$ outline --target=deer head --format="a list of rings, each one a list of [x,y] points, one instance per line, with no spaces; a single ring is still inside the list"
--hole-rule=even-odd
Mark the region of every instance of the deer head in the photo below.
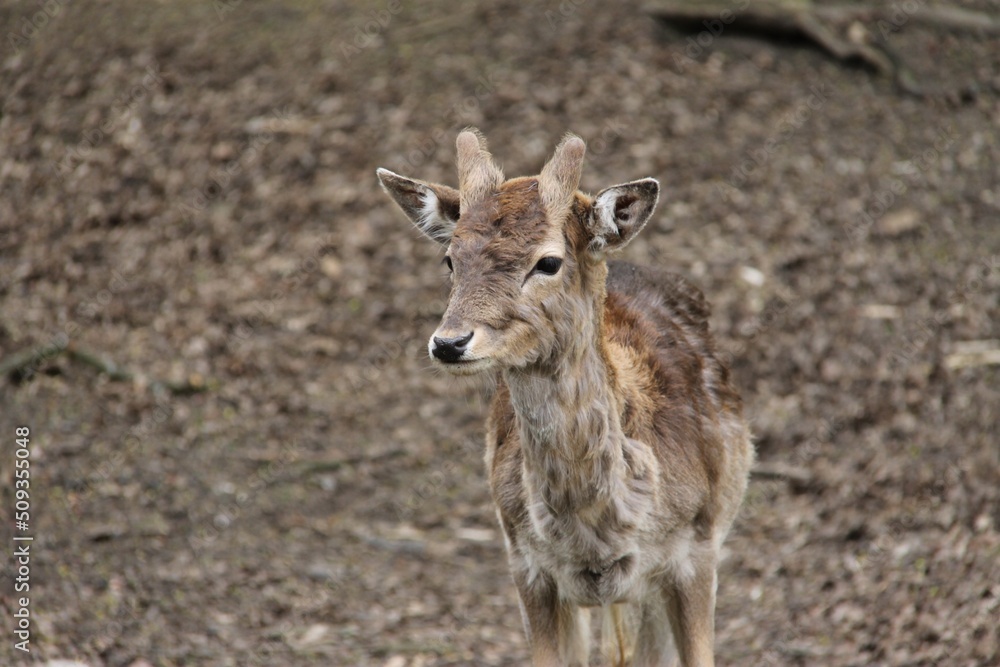
[[[538,176],[505,180],[479,132],[470,128],[457,137],[458,189],[408,178],[381,168],[376,172],[383,188],[423,233],[447,248],[444,261],[450,271],[452,285],[448,307],[429,343],[430,356],[437,364],[457,375],[555,362],[573,337],[590,328],[600,316],[606,274],[605,253],[623,247],[642,229],[652,214],[658,198],[659,182],[649,178],[609,187],[593,198],[578,191],[586,147],[581,138],[567,134]]]

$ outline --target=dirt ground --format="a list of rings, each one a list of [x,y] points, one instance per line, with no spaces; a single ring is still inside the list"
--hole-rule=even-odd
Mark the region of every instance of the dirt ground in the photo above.
[[[87,666],[274,665],[526,665],[526,645],[481,462],[484,404],[479,388],[431,373],[424,348],[447,298],[440,250],[421,238],[376,186],[375,167],[454,185],[454,135],[467,124],[482,128],[509,175],[536,173],[562,134],[571,129],[590,143],[582,187],[592,190],[647,175],[660,179],[664,192],[654,221],[624,255],[633,261],[668,267],[698,282],[714,305],[712,324],[745,398],[763,466],[789,465],[805,477],[754,480],[721,565],[716,639],[719,665],[1000,665],[1000,454],[998,448],[1000,313],[1000,43],[994,38],[907,23],[884,37],[930,92],[922,97],[902,93],[889,77],[835,59],[803,42],[742,33],[738,16],[718,34],[664,25],[641,11],[642,2],[287,2],[184,2],[3,3],[0,9],[0,364],[22,350],[43,350],[0,381],[3,572],[0,665],[74,660]],[[30,655],[15,649],[14,477],[15,427],[30,428]],[[48,352],[66,342],[127,368],[135,377],[117,380],[70,355]]]

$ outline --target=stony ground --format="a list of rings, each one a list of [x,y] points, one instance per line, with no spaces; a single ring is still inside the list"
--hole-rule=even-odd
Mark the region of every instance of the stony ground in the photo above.
[[[509,174],[536,173],[561,134],[573,129],[591,145],[582,187],[593,191],[623,180],[655,175],[664,186],[661,208],[627,258],[676,270],[695,280],[715,303],[712,324],[745,396],[763,464],[793,466],[807,475],[799,481],[756,479],[728,546],[720,577],[716,646],[720,665],[1000,665],[1000,456],[997,443],[1000,276],[1000,47],[995,40],[908,24],[885,38],[932,94],[904,95],[887,77],[833,59],[803,42],[742,34],[738,20],[717,36],[662,25],[641,11],[641,3],[527,3],[185,2],[46,4],[55,14],[38,18],[36,3],[3,3],[0,65],[0,364],[22,350],[43,350],[0,382],[3,512],[12,511],[15,426],[31,429],[31,654],[13,649],[13,561],[3,557],[1,665],[73,659],[91,667],[201,665],[525,665],[525,643],[483,472],[481,391],[430,372],[423,350],[447,297],[439,250],[419,237],[375,186],[375,167],[454,184],[454,135],[467,124],[482,127]],[[76,357],[47,351],[66,342],[131,370],[132,379],[113,379]],[[12,520],[4,516],[3,553],[10,554]]]

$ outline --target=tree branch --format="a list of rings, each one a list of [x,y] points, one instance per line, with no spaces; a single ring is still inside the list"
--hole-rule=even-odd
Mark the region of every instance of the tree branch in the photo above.
[[[70,341],[64,344],[56,342],[21,351],[6,358],[0,363],[0,377],[8,377],[15,376],[30,377],[42,363],[64,354],[70,359],[91,367],[106,375],[113,381],[144,381],[156,392],[167,392],[177,395],[186,395],[205,391],[209,388],[204,379],[198,374],[191,374],[185,381],[177,382],[153,379],[138,375],[126,368]]]

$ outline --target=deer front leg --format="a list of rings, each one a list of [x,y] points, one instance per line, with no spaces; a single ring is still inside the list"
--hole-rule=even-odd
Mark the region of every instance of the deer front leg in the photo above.
[[[691,558],[692,570],[678,574],[674,581],[670,582],[665,589],[668,614],[677,649],[682,667],[714,667],[714,624],[717,560],[713,553]]]
[[[518,594],[522,618],[534,667],[562,667],[559,652],[558,612],[557,592],[554,583],[537,579],[529,582],[527,572],[514,572],[514,579]]]
[[[678,663],[672,629],[670,625],[666,599],[657,597],[646,600],[641,606],[641,616],[636,639],[636,648],[631,667],[677,667]]]
[[[585,667],[588,663],[588,615],[585,610],[578,609],[559,600],[555,583],[540,577],[528,583],[526,576],[515,573],[514,578],[518,593],[522,617],[534,667],[564,667],[578,665]]]

